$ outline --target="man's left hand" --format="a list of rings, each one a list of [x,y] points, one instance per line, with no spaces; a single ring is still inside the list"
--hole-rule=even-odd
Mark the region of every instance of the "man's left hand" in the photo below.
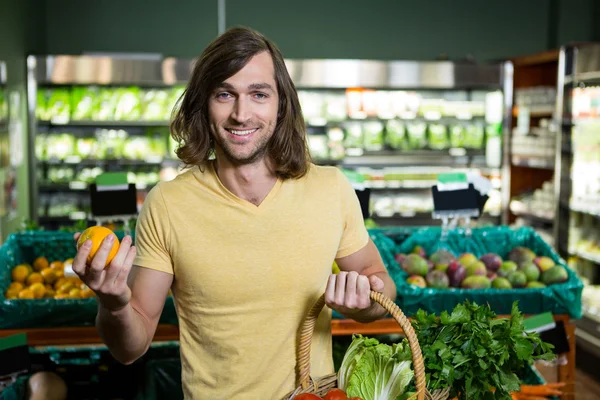
[[[354,271],[348,272],[342,271],[337,274],[332,274],[329,278],[325,295],[325,303],[331,308],[345,316],[351,317],[355,314],[370,308],[379,308],[379,305],[371,301],[370,296],[370,291],[383,292],[384,286],[383,280],[374,275],[369,276],[361,275]]]

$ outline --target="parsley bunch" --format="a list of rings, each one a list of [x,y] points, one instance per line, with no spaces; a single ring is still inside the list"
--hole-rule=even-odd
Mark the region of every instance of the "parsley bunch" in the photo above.
[[[438,319],[435,314],[429,314],[420,309],[416,314],[413,323],[424,357],[427,387],[430,391],[451,387],[450,397],[462,399],[511,399],[510,392],[519,391],[521,382],[515,373],[522,370],[527,364],[539,359],[553,360],[552,345],[542,341],[537,333],[526,333],[523,326],[523,316],[514,302],[510,318],[498,318],[488,305],[482,306],[467,301],[456,306],[451,314],[443,311]]]

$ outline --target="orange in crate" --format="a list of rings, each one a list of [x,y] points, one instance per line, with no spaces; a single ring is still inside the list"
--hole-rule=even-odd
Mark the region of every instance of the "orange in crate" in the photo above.
[[[87,260],[87,265],[91,264],[92,260],[100,247],[104,239],[110,235],[114,235],[114,241],[111,250],[107,259],[105,267],[109,265],[112,260],[115,256],[119,248],[119,241],[114,232],[107,228],[100,226],[95,226],[89,228],[82,232],[77,242],[77,248],[79,249],[87,240],[91,240],[92,244],[92,248]]]
[[[43,257],[40,257],[36,258],[33,264],[33,269],[34,267],[35,271],[41,271],[49,266],[49,262],[48,262],[47,258],[42,256]]]

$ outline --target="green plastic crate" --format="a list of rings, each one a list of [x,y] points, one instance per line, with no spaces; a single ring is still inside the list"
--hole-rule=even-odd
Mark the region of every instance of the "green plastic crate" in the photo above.
[[[78,326],[94,326],[97,310],[97,302],[95,298],[83,299],[5,299],[4,294],[11,281],[11,269],[17,265],[24,263],[32,264],[37,257],[44,256],[51,262],[55,260],[63,261],[68,258],[73,258],[76,253],[76,248],[72,233],[55,231],[51,232],[38,231],[12,234],[0,248],[0,329],[46,328],[51,327]],[[174,305],[173,298],[169,296],[162,313],[160,323],[167,324],[177,324],[177,318]],[[116,232],[120,240],[124,237],[124,232]]]
[[[556,264],[562,265],[568,271],[568,278],[566,282],[537,289],[467,289],[455,288],[445,289],[421,288],[406,283],[407,275],[395,260],[389,262],[389,272],[397,287],[398,298],[396,302],[406,315],[412,315],[421,309],[431,313],[439,313],[444,310],[449,312],[457,305],[467,300],[481,304],[488,303],[494,312],[501,315],[509,315],[514,301],[518,301],[519,309],[525,314],[536,314],[544,312],[551,312],[556,315],[566,314],[575,319],[582,318],[581,299],[583,283],[572,270],[567,267],[565,262],[532,228],[526,227],[514,229],[505,226],[474,228],[469,238],[463,229],[449,230],[446,242],[441,241],[441,228],[421,228],[400,244],[390,246],[390,242],[380,250],[393,247],[392,253],[409,253],[417,245],[422,246],[428,255],[441,248],[449,250],[458,255],[464,252],[474,253],[478,257],[490,251],[505,259],[512,248],[519,246],[528,247],[538,255],[551,257]],[[394,258],[394,254],[387,254],[386,259]]]

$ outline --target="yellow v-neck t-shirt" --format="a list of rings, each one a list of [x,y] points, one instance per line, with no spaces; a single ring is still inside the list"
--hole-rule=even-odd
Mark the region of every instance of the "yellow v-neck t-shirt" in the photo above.
[[[205,168],[193,168],[169,182],[162,182],[151,190],[144,203],[136,228],[137,266],[174,274],[173,292],[179,321],[183,392],[186,399],[228,400],[247,399],[257,400],[279,399],[297,386],[296,360],[300,327],[308,311],[325,289],[334,259],[352,254],[365,246],[368,240],[358,199],[349,181],[337,168],[312,165],[306,176],[293,180],[278,180],[261,204],[257,206],[234,195],[219,180],[210,162]],[[326,306],[318,321],[311,346],[311,377],[316,378],[333,372],[331,333],[331,312]]]

